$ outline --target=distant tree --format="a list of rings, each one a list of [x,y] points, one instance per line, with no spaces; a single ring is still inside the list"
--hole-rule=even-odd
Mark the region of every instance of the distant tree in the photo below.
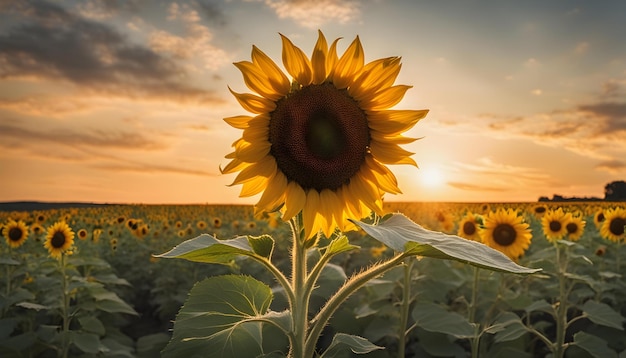
[[[626,201],[626,181],[614,181],[605,185],[605,200],[610,201]]]

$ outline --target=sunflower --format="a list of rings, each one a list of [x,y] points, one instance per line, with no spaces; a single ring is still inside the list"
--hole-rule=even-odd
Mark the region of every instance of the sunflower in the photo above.
[[[438,224],[441,231],[445,232],[449,232],[453,229],[454,225],[454,220],[452,214],[446,211],[443,210],[439,210],[435,212],[434,216],[437,221]]]
[[[310,59],[287,38],[281,35],[283,64],[292,80],[264,53],[254,45],[251,54],[252,62],[244,61],[234,64],[242,72],[244,81],[255,94],[231,92],[243,108],[255,116],[242,115],[223,119],[230,125],[243,131],[242,137],[233,143],[234,151],[225,157],[232,160],[220,171],[226,174],[240,172],[231,185],[242,185],[240,196],[247,197],[262,193],[254,208],[256,214],[281,210],[283,220],[289,220],[301,212],[307,239],[320,231],[329,236],[337,227],[341,230],[354,229],[346,219],[360,219],[374,212],[382,214],[382,195],[400,193],[395,176],[384,164],[417,164],[409,156],[414,154],[401,148],[401,144],[412,143],[414,139],[401,136],[427,114],[428,110],[389,110],[400,101],[410,86],[393,84],[401,68],[400,57],[383,58],[365,64],[363,51],[358,35],[339,58],[336,48],[339,38],[329,46],[323,34],[320,30]]]
[[[541,220],[543,232],[547,240],[551,242],[554,242],[563,238],[567,233],[566,225],[571,214],[569,216],[565,213],[564,213],[562,208],[559,208],[555,210],[548,210],[544,215]]]
[[[583,234],[585,229],[586,222],[582,218],[581,216],[577,215],[570,215],[568,221],[565,226],[567,231],[567,238],[571,241],[578,241]]]
[[[484,228],[479,231],[483,243],[501,252],[510,258],[515,260],[522,256],[529,246],[531,242],[532,236],[528,224],[523,222],[523,218],[513,209],[498,209],[497,211],[488,213],[484,219]]]
[[[600,230],[605,220],[605,215],[604,210],[600,209],[594,214],[594,223],[596,227]]]
[[[625,238],[626,214],[626,209],[622,208],[616,208],[614,209],[608,209],[605,213],[605,219],[600,229],[600,235],[605,238],[615,242],[619,242]]]
[[[85,240],[87,238],[88,234],[87,230],[85,229],[80,229],[79,231],[78,229],[77,235],[80,240]]]
[[[65,221],[58,221],[49,227],[47,231],[46,239],[43,246],[48,250],[50,256],[58,259],[71,248],[74,242],[74,233],[71,228],[67,225]]]
[[[539,218],[543,217],[543,216],[547,211],[547,209],[545,205],[541,205],[541,204],[533,207],[532,211],[533,215],[534,215]]]
[[[9,221],[4,225],[3,232],[6,241],[8,245],[12,248],[17,248],[21,246],[27,240],[29,232],[28,227],[24,221],[20,220],[16,221],[9,218]]]
[[[458,236],[474,241],[481,241],[479,231],[480,226],[482,223],[481,217],[470,212],[463,217],[459,223],[459,226],[457,234]]]

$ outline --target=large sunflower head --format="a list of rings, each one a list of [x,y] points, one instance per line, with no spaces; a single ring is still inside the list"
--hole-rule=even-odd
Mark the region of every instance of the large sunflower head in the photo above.
[[[623,240],[626,236],[626,208],[615,208],[613,209],[608,209],[605,213],[605,219],[602,224],[600,231],[601,236],[605,238],[615,242],[619,242]]]
[[[50,226],[48,229],[44,246],[48,251],[50,256],[57,259],[61,258],[63,254],[70,250],[74,242],[74,233],[71,228],[67,225],[65,221],[59,221]]]
[[[554,242],[563,238],[567,234],[567,230],[566,225],[568,221],[571,216],[565,213],[561,207],[556,209],[552,209],[547,211],[541,220],[543,232],[546,238],[549,242]]]
[[[233,143],[234,151],[225,157],[232,160],[222,169],[223,173],[239,172],[232,185],[242,184],[240,196],[245,197],[263,193],[255,207],[257,214],[281,209],[283,219],[289,220],[301,211],[307,238],[321,230],[328,236],[337,228],[347,230],[348,218],[360,219],[374,212],[382,214],[382,198],[385,193],[400,193],[395,176],[384,164],[416,164],[410,157],[411,153],[399,147],[415,140],[401,136],[427,114],[428,110],[389,110],[400,101],[410,86],[393,84],[401,68],[400,57],[383,58],[365,64],[363,50],[358,36],[340,57],[337,53],[338,38],[329,46],[321,30],[310,57],[281,34],[283,48],[282,55],[283,64],[290,78],[264,53],[253,45],[251,60],[234,63],[241,71],[247,87],[257,94],[232,92],[244,109],[254,114],[224,118],[228,124],[243,131],[242,137]]]
[[[4,236],[7,243],[11,248],[17,248],[21,246],[27,239],[29,234],[28,227],[24,221],[20,220],[16,221],[11,219],[5,224],[3,231]]]
[[[497,211],[488,213],[484,219],[484,228],[480,230],[480,235],[484,244],[501,252],[510,258],[516,260],[523,255],[530,245],[532,237],[528,224],[523,222],[523,218],[514,209],[498,209]]]

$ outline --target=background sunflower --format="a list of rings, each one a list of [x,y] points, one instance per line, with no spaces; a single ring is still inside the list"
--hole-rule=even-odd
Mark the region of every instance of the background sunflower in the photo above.
[[[479,232],[483,243],[503,253],[513,260],[517,259],[523,255],[530,245],[532,237],[528,224],[523,222],[523,218],[513,209],[498,209],[497,211],[488,213],[484,219],[484,228]]]

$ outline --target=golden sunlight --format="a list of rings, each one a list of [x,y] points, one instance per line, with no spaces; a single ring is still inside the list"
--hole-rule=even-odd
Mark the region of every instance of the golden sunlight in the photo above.
[[[419,174],[422,182],[425,186],[430,187],[438,187],[444,185],[444,177],[441,171],[437,168],[428,168],[426,169],[421,169]]]

